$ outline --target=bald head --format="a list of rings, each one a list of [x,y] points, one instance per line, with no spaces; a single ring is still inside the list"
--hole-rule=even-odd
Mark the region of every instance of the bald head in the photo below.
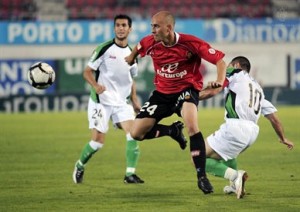
[[[175,19],[173,15],[168,11],[161,11],[159,12],[154,15],[153,14],[153,18],[154,18],[158,20],[163,21],[165,24],[170,25],[174,27],[175,23]]]
[[[152,33],[154,37],[155,41],[161,41],[166,45],[173,45],[176,41],[176,39],[174,31],[175,24],[175,20],[172,14],[168,11],[161,11],[157,13],[152,17],[151,25],[152,29]]]

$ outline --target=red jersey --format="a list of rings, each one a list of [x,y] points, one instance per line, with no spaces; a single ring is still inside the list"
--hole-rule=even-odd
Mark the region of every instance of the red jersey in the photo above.
[[[175,33],[176,37],[176,43],[171,46],[166,46],[161,42],[155,42],[153,35],[149,35],[143,38],[139,43],[137,47],[140,56],[150,55],[152,58],[155,71],[154,84],[156,86],[156,90],[162,93],[168,94],[177,93],[189,87],[192,87],[199,91],[203,88],[203,78],[200,72],[201,58],[213,64],[215,64],[224,57],[224,53],[213,48],[206,42],[194,36],[180,33]]]

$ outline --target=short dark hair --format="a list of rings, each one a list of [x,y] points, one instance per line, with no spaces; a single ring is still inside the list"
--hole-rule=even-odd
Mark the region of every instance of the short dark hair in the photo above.
[[[248,72],[249,74],[251,67],[250,61],[245,57],[243,56],[238,56],[234,58],[233,58],[231,62],[230,62],[233,66],[237,63],[239,63],[242,69]]]
[[[120,15],[116,15],[114,18],[114,26],[115,24],[117,19],[127,19],[128,20],[128,24],[130,28],[132,25],[132,20],[128,15],[122,14],[118,14]]]

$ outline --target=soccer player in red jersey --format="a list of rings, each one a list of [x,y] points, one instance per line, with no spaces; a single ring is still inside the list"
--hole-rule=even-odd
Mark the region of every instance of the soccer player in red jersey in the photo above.
[[[199,100],[199,92],[203,86],[203,78],[200,72],[201,58],[217,66],[217,80],[209,84],[214,88],[221,87],[225,79],[226,68],[226,64],[223,59],[224,53],[211,47],[208,43],[192,35],[174,32],[175,22],[174,16],[169,11],[160,11],[153,16],[151,24],[152,30],[152,35],[145,36],[134,48],[130,55],[125,58],[128,64],[133,64],[138,54],[142,57],[148,55],[152,58],[155,71],[154,83],[156,87],[148,101],[145,103],[134,121],[132,129],[130,132],[132,137],[137,140],[150,139],[167,135],[170,136],[177,141],[183,150],[186,146],[186,141],[181,131],[183,127],[182,122],[176,122],[169,126],[158,124],[161,119],[168,117],[175,113],[182,117],[188,133],[190,142],[190,152],[197,172],[198,186],[205,194],[212,193],[213,188],[206,176],[205,166],[206,162],[205,145],[203,137],[198,125],[197,114],[197,108]]]

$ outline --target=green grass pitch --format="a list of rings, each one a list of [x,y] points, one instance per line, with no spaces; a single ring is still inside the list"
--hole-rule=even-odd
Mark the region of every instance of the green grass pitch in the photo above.
[[[116,130],[111,127],[106,138],[106,142],[103,149],[93,156],[86,168],[84,183],[79,185],[74,184],[72,180],[73,167],[83,147],[90,139],[90,133],[87,127],[86,113],[82,112],[31,114],[0,114],[0,151],[1,155],[0,176],[0,211],[164,211],[300,211],[300,152],[299,143],[300,107],[294,107],[279,107],[278,115],[284,125],[287,137],[295,143],[295,149],[290,151],[283,145],[279,143],[277,137],[268,121],[262,117],[259,122],[261,132],[255,144],[238,158],[239,168],[248,171],[249,177],[246,186],[246,197],[238,201],[234,195],[223,195],[223,187],[228,183],[224,179],[209,176],[215,190],[212,195],[205,195],[197,188],[195,171],[192,165],[188,149],[182,151],[176,142],[167,137],[160,138],[155,140],[147,140],[140,143],[141,155],[137,170],[137,174],[146,182],[142,185],[129,185],[122,183],[125,171],[125,139],[123,131]],[[205,137],[218,128],[223,121],[223,109],[199,109],[199,124]],[[173,116],[163,121],[163,123],[171,123],[179,118]]]

